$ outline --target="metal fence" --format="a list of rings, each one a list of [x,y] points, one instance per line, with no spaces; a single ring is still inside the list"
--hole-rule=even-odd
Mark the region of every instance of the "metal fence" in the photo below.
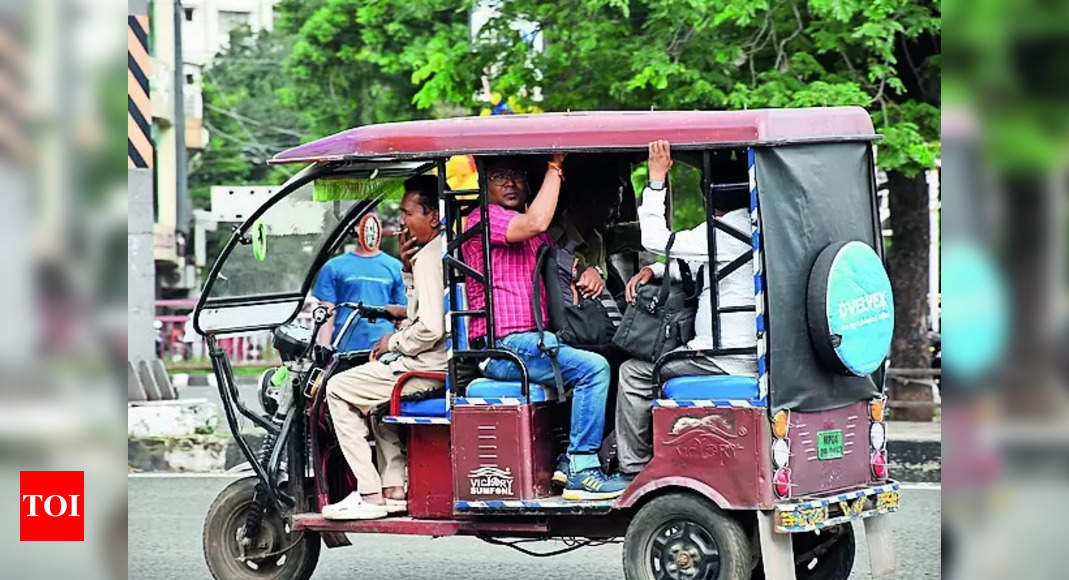
[[[205,340],[194,331],[191,320],[192,311],[196,304],[196,299],[162,299],[155,302],[156,313],[155,318],[156,353],[169,370],[185,370],[210,369],[211,365]],[[279,365],[280,361],[271,344],[271,332],[266,330],[229,334],[219,338],[218,345],[227,352],[232,365],[236,367],[254,367]]]

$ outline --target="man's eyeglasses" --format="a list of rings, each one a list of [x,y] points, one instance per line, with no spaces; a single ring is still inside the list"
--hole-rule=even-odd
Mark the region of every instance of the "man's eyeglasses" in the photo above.
[[[492,170],[487,175],[487,180],[495,186],[499,186],[503,185],[509,181],[516,183],[527,180],[527,171],[507,169],[502,169],[500,170]]]

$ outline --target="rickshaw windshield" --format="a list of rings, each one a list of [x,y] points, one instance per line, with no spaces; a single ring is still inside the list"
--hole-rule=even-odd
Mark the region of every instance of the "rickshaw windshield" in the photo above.
[[[225,259],[209,292],[210,299],[300,292],[308,269],[314,260],[319,249],[338,225],[340,220],[355,202],[351,201],[323,203],[314,200],[314,184],[309,183],[271,206],[252,224],[252,228]],[[216,239],[215,253],[220,255],[229,237],[224,235]]]
[[[208,280],[194,321],[199,330],[220,332],[269,327],[283,323],[292,318],[304,301],[314,275],[323,262],[348,236],[353,225],[382,199],[400,196],[404,177],[427,164],[400,163],[366,164],[325,168],[313,166],[292,179],[269,200],[255,209],[247,220],[231,234],[220,234],[208,252],[217,254],[216,263]]]

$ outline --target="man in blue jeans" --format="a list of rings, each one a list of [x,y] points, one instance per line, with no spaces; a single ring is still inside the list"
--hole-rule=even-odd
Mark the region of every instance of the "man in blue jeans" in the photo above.
[[[528,208],[527,174],[515,158],[493,158],[486,163],[489,204],[488,217],[475,210],[468,219],[468,229],[488,218],[493,282],[494,323],[498,347],[514,352],[525,362],[531,383],[555,384],[555,373],[549,355],[540,348],[533,309],[532,279],[539,247],[550,242],[546,232],[554,214],[563,177],[562,155],[557,155],[548,164],[541,189]],[[572,390],[571,430],[567,458],[557,469],[565,484],[563,498],[570,500],[610,499],[622,495],[627,483],[607,479],[601,469],[598,454],[603,435],[610,369],[605,357],[557,343],[556,335],[546,332],[544,347],[559,348],[556,359],[564,386]],[[520,369],[511,361],[490,359],[482,372],[493,380],[520,381]],[[477,270],[483,262],[482,245],[477,237],[461,246],[465,262]],[[468,295],[471,309],[484,308],[483,285],[469,277]],[[476,317],[471,320],[470,329],[473,344],[485,343],[486,320]],[[540,288],[543,321],[547,319],[544,289]]]

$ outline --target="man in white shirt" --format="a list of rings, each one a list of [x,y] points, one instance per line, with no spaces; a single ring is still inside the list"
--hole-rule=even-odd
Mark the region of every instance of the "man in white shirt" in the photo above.
[[[631,480],[652,458],[651,432],[652,420],[650,409],[653,396],[654,363],[632,358],[621,365],[616,412],[616,427],[620,477]],[[669,141],[662,140],[649,144],[649,182],[642,192],[642,202],[638,210],[642,245],[649,251],[663,256],[671,233],[665,221],[668,170],[672,164]],[[712,271],[709,265],[707,224],[703,222],[693,229],[677,232],[671,253],[674,262],[676,258],[687,261],[694,276],[703,265],[704,276],[695,321],[695,338],[679,349],[711,351],[714,346],[710,294]],[[722,374],[757,376],[756,354],[704,356],[673,361],[662,367],[662,380],[675,376]],[[724,313],[720,317],[721,333],[721,348],[748,348],[756,346],[755,312]],[[720,307],[754,305],[753,268],[747,263],[726,276],[718,285]],[[748,235],[751,231],[747,196],[719,196],[725,198],[713,212],[721,221]],[[722,231],[716,230],[717,266],[720,271],[741,255],[751,252],[751,246]],[[665,264],[655,263],[640,270],[627,284],[625,295],[628,302],[633,302],[638,287],[664,275]],[[674,280],[679,278],[678,268],[673,265],[669,270]]]

